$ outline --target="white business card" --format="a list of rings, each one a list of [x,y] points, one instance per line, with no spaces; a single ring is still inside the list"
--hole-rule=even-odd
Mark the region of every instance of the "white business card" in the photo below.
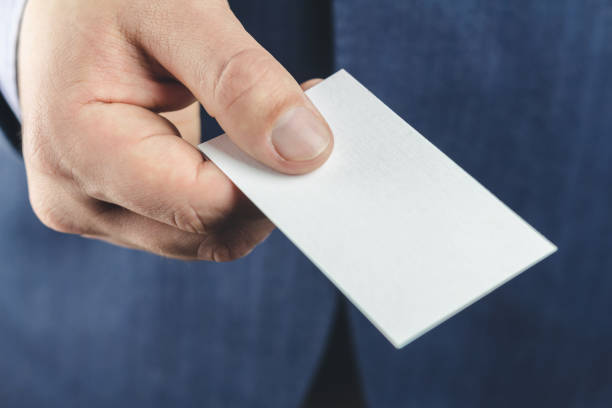
[[[198,146],[290,240],[311,260],[396,347],[400,348],[555,251],[556,247],[499,200],[347,73],[343,69],[306,92],[330,125],[334,135],[334,150],[328,161],[319,169],[304,175],[284,175],[261,165],[242,152],[224,134]]]

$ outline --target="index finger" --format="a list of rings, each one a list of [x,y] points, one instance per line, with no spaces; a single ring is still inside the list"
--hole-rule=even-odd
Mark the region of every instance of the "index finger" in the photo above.
[[[195,147],[180,137],[178,130],[166,119],[146,109],[131,105],[116,103],[90,103],[80,110],[75,131],[80,132],[87,141],[80,140],[75,156],[82,162],[73,168],[82,170],[74,175],[84,191],[90,196],[100,200],[117,204],[137,213],[189,232],[204,233],[223,217],[234,211],[243,211],[262,217],[254,207],[217,167],[205,159]]]

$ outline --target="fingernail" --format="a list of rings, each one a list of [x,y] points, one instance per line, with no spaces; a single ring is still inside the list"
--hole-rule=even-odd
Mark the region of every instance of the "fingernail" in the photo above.
[[[303,161],[312,159],[317,157],[326,149],[329,144],[331,139],[331,135],[328,128],[308,109],[303,107],[296,107],[286,112],[280,117],[272,131],[271,136],[271,140],[278,153],[285,159],[289,161]]]

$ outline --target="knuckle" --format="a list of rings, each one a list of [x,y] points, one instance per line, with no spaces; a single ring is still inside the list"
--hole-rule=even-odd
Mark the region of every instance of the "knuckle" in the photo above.
[[[33,211],[42,224],[48,228],[61,233],[74,234],[80,234],[84,233],[84,230],[71,220],[70,214],[62,208],[60,206],[46,205],[37,200],[31,200],[31,204]]]
[[[205,234],[207,230],[206,225],[203,219],[200,215],[192,206],[187,206],[173,213],[173,218],[172,222],[175,227],[181,230],[197,234]]]
[[[157,237],[151,240],[147,240],[140,245],[148,251],[165,257],[186,260],[195,260],[202,259],[199,255],[200,248],[202,239],[200,235],[180,233],[164,237]]]
[[[228,243],[220,241],[208,239],[205,239],[200,242],[196,252],[196,257],[201,260],[217,262],[229,262],[238,258]]]
[[[199,255],[205,254],[207,259],[217,262],[228,262],[237,260],[242,258],[249,254],[254,248],[256,243],[247,238],[248,233],[235,235],[231,238],[227,239],[220,237],[216,237],[216,239],[211,242],[209,241],[205,251],[200,248]]]
[[[222,114],[227,111],[240,99],[250,95],[254,92],[258,92],[262,93],[271,91],[265,86],[258,86],[268,75],[279,70],[280,66],[278,62],[269,54],[262,49],[254,48],[246,48],[230,56],[221,68],[215,75],[213,87],[213,99],[217,108],[215,114]]]
[[[211,260],[215,262],[229,262],[237,260],[245,256],[249,252],[242,251],[230,244],[225,242],[221,242],[214,245],[211,251],[212,256]]]
[[[232,250],[230,246],[226,244],[218,244],[213,247],[212,252],[212,260],[215,262],[229,262],[237,259],[236,255]]]

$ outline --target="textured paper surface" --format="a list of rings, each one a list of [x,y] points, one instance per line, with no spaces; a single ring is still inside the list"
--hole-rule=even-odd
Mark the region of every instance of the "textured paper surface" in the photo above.
[[[198,146],[368,318],[397,348],[401,347],[555,251],[556,247],[513,212],[379,100],[345,71],[339,71],[306,93],[329,123],[335,138],[335,148],[329,160],[319,169],[310,174],[294,176],[280,174],[259,164],[242,152],[224,134]]]

